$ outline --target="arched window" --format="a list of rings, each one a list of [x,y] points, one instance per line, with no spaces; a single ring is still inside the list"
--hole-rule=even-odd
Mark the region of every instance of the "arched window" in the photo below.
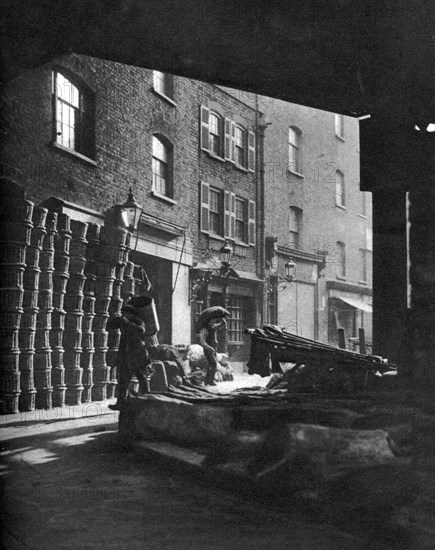
[[[172,158],[173,154],[172,146],[169,141],[162,136],[157,135],[153,135],[152,144],[152,168],[153,190],[156,193],[173,198]]]
[[[300,151],[301,143],[301,137],[302,133],[298,128],[294,127],[289,127],[289,170],[298,174],[302,173],[301,162],[301,149]]]
[[[337,271],[336,273],[338,277],[345,278],[346,276],[346,257],[345,244],[342,242],[337,242]]]
[[[345,206],[346,202],[345,201],[345,183],[344,174],[341,172],[337,170],[336,173],[336,205],[339,206]]]
[[[83,155],[90,158],[94,158],[95,154],[94,106],[93,94],[85,85],[78,82],[78,80],[66,76],[61,71],[52,71],[53,120],[53,126],[54,142],[60,146]]]
[[[173,75],[159,71],[154,71],[154,90],[160,94],[172,100],[174,99],[174,79]]]

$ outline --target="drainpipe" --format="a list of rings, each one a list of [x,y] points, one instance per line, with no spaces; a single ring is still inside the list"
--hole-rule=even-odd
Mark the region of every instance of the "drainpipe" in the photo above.
[[[263,281],[266,281],[265,248],[265,187],[264,146],[265,132],[267,125],[264,116],[259,111],[259,95],[255,94],[256,114],[256,130],[257,136],[256,159],[256,194],[257,210],[260,210],[260,216],[257,211],[258,224],[257,235],[257,271]],[[267,287],[266,282],[263,285],[263,294],[261,316],[262,325],[267,317]],[[260,209],[258,207],[260,204]]]

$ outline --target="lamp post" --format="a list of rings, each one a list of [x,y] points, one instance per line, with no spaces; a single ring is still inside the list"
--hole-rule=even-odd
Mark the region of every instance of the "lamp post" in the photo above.
[[[141,214],[143,209],[136,201],[131,188],[130,187],[128,197],[125,203],[120,206],[120,212],[121,218],[124,224],[128,231],[133,232],[137,231]]]

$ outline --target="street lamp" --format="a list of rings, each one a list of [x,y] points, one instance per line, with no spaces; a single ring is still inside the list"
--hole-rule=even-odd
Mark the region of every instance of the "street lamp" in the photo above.
[[[219,253],[220,258],[222,265],[221,270],[227,271],[230,266],[230,261],[233,253],[233,249],[230,244],[228,240],[226,240],[223,246],[220,248]]]
[[[291,257],[285,264],[284,266],[285,270],[285,280],[289,282],[293,282],[295,277],[295,274],[296,264],[292,261]]]
[[[135,232],[137,229],[139,224],[140,216],[142,212],[142,207],[136,202],[131,188],[130,187],[127,200],[124,204],[120,206],[120,211],[122,220],[126,228],[131,232]]]

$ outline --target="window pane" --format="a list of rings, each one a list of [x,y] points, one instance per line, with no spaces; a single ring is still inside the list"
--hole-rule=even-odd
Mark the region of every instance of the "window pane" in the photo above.
[[[241,199],[236,199],[235,210],[235,237],[239,240],[244,242],[246,238],[245,223],[245,201]]]
[[[221,119],[213,113],[210,113],[209,123],[210,145],[210,150],[220,157],[221,153],[221,145],[222,141],[221,134],[221,127],[222,129]]]
[[[243,342],[244,340],[243,334],[245,329],[246,319],[246,309],[245,300],[243,297],[235,296],[230,296],[228,305],[228,309],[230,313],[228,320],[228,340],[231,342]]]
[[[169,162],[168,161],[168,154],[167,149],[161,140],[160,140],[155,136],[153,136],[153,157],[155,157],[165,163]]]
[[[159,160],[155,158],[152,159],[153,183],[153,187],[156,192],[166,195],[167,189],[167,165]]]
[[[221,233],[221,216],[222,212],[221,207],[221,194],[218,190],[210,189],[209,208],[209,229],[213,232],[219,234]]]

